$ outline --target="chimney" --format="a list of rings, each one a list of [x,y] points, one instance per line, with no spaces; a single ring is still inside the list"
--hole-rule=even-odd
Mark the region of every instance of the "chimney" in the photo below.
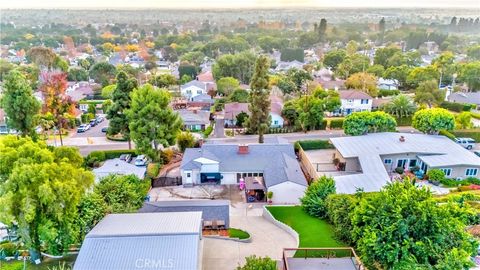
[[[405,142],[405,137],[404,136],[400,136],[399,141],[401,142]]]
[[[239,145],[238,148],[238,154],[248,154],[249,150],[248,145]]]

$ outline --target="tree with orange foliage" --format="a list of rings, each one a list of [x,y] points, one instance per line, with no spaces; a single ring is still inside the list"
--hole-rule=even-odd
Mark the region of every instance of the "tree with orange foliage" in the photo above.
[[[67,88],[67,73],[54,71],[52,72],[42,72],[40,76],[40,89],[42,93],[44,101],[42,109],[43,114],[53,116],[54,125],[59,132],[61,145],[63,146],[62,129],[68,121],[68,120],[74,113],[75,107],[75,103],[65,92]]]

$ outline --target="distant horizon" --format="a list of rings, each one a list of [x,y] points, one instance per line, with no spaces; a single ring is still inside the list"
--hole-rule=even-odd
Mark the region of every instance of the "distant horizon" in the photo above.
[[[135,9],[139,10],[144,9],[158,9],[167,10],[176,9],[180,10],[227,9],[237,10],[242,9],[300,8],[332,9],[330,8],[340,9],[364,8],[369,9],[411,9],[415,8],[430,9],[452,8],[459,9],[480,9],[480,0],[414,0],[392,1],[386,0],[373,2],[367,2],[363,0],[281,0],[245,0],[232,2],[221,0],[204,0],[200,3],[195,0],[184,0],[179,3],[165,0],[138,0],[134,1],[126,0],[83,0],[81,6],[78,1],[68,0],[46,0],[42,1],[34,0],[18,0],[0,4],[0,8],[5,9],[90,9],[104,10],[106,9],[113,10]]]

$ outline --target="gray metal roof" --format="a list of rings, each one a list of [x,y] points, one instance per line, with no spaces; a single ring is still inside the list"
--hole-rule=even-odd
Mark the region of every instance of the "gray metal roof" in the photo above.
[[[95,174],[95,180],[98,182],[102,178],[107,176],[111,174],[126,175],[130,175],[132,174],[137,176],[138,178],[143,179],[145,175],[146,170],[146,166],[136,166],[119,159],[118,157],[114,159],[106,160],[102,166],[98,168],[93,169],[93,173]]]
[[[199,244],[201,231],[201,212],[167,212],[164,213],[109,214],[86,236],[74,265],[74,270],[97,270],[112,269],[121,270],[147,268],[154,263],[156,269],[164,268],[180,270],[198,269]]]
[[[219,168],[220,172],[263,172],[266,186],[270,187],[288,181],[306,186],[307,183],[298,163],[294,151],[293,145],[286,143],[266,143],[262,144],[252,144],[248,145],[249,150],[247,154],[238,154],[238,145],[234,144],[205,144],[200,148],[190,148],[185,151],[182,161],[181,168],[186,169],[199,168],[195,159],[202,157],[217,161],[219,162]]]
[[[163,201],[145,202],[144,206],[147,205],[151,205],[155,207],[169,207],[188,206],[192,205],[196,206],[207,207],[212,206],[210,207],[217,206],[229,206],[231,201],[227,200],[173,200],[171,201]]]
[[[87,238],[102,237],[133,236],[158,235],[192,234],[198,234],[199,232],[201,221],[201,212],[172,212],[168,213],[142,213],[120,214],[112,214],[108,215],[101,221],[88,233]]]
[[[480,92],[470,92],[466,93],[462,92],[454,92],[448,96],[448,100],[451,102],[462,103],[467,103],[480,105]]]

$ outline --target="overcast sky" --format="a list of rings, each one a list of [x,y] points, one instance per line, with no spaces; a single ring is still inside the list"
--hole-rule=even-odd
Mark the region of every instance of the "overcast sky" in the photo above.
[[[1,0],[0,7],[5,8],[108,8],[112,9],[117,8],[244,8],[267,7],[285,7],[292,6],[315,7],[416,7],[459,7],[480,8],[480,0],[378,0],[374,1],[370,0],[181,0],[177,1],[167,0]]]

